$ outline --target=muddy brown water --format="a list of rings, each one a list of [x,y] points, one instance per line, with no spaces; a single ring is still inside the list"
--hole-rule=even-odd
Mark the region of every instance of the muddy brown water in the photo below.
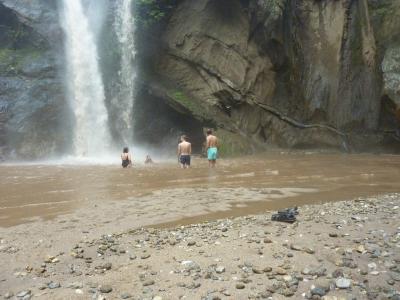
[[[392,192],[400,192],[400,156],[390,155],[298,154],[271,154],[233,159],[221,159],[216,169],[212,170],[208,169],[207,162],[199,158],[194,159],[192,170],[180,170],[175,163],[167,162],[154,165],[150,167],[138,166],[131,169],[122,169],[118,166],[103,165],[0,165],[0,227],[8,227],[40,219],[49,219],[78,210],[88,202],[102,203],[106,201],[123,201],[148,195],[160,190],[182,188],[209,188],[234,188],[243,187],[252,189],[271,188],[278,194],[286,188],[300,188],[312,190],[292,197],[281,197],[275,200],[248,202],[244,205],[240,205],[240,199],[227,211],[214,211],[202,216],[195,215],[159,226],[169,226],[225,217],[243,215],[297,205],[343,200]]]

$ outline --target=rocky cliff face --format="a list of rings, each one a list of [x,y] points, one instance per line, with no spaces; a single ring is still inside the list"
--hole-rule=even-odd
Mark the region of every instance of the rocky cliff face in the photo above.
[[[255,149],[276,145],[286,147],[309,147],[315,146],[342,147],[345,143],[358,147],[365,146],[372,147],[385,142],[384,130],[396,127],[392,109],[399,104],[399,22],[400,4],[394,0],[375,1],[329,0],[256,0],[252,1],[226,0],[186,0],[179,3],[162,31],[163,42],[152,73],[154,84],[170,105],[191,115],[206,125],[216,127],[227,146],[226,152],[250,150],[244,143],[249,143]],[[302,126],[310,124],[323,124],[330,127],[316,127]],[[386,101],[392,104],[386,106],[381,104]]]
[[[228,153],[243,153],[265,149],[271,146],[290,147],[326,147],[368,149],[397,142],[393,133],[400,119],[400,2],[395,0],[168,0],[167,18],[149,27],[139,28],[139,60],[141,67],[138,84],[139,92],[136,102],[136,136],[152,144],[168,143],[169,137],[184,131],[196,139],[195,144],[200,145],[203,127],[214,127],[223,141],[223,152]],[[64,61],[63,41],[56,0],[32,0],[28,1],[0,0],[0,156],[5,153],[24,158],[47,156],[67,148],[69,131],[60,127],[68,123],[62,78]],[[108,103],[115,93],[118,55],[113,46],[112,32],[105,31],[99,45]]]
[[[6,153],[11,156],[28,158],[44,156],[57,151],[62,142],[62,138],[59,134],[59,121],[62,117],[63,99],[63,91],[58,72],[60,70],[58,61],[62,36],[60,35],[56,1],[42,0],[24,1],[0,0],[0,116],[1,120],[0,139],[0,157]]]

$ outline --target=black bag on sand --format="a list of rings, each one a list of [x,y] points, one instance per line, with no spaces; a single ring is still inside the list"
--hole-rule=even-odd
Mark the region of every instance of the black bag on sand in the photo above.
[[[271,220],[276,221],[291,223],[294,223],[296,220],[296,215],[298,215],[299,214],[298,209],[297,207],[293,208],[289,208],[284,210],[278,211],[278,213],[272,215]]]

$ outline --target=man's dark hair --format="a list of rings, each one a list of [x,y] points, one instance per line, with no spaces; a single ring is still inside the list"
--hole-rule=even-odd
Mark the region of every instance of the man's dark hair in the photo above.
[[[206,133],[208,134],[206,135],[211,135],[212,133],[212,129],[207,129]]]
[[[186,141],[187,141],[187,136],[186,135],[182,135],[181,138],[182,139]]]
[[[129,152],[129,148],[128,147],[124,147],[123,149],[123,153],[128,153]]]

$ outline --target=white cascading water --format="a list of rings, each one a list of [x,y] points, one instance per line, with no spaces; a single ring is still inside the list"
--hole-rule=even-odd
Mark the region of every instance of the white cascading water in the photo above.
[[[68,87],[68,97],[75,121],[73,137],[74,155],[81,157],[99,157],[108,153],[111,145],[111,141],[108,124],[108,115],[105,102],[104,88],[100,71],[98,57],[98,52],[93,32],[90,28],[89,22],[84,10],[82,0],[63,0],[62,18],[64,23],[63,25],[66,36],[67,73]]]
[[[116,5],[116,10],[114,27],[120,45],[121,55],[121,65],[119,74],[120,78],[121,87],[117,98],[112,103],[118,108],[120,113],[120,117],[117,121],[116,127],[120,132],[125,144],[131,144],[133,139],[133,130],[132,126],[133,120],[133,108],[135,93],[135,82],[136,72],[133,63],[135,56],[135,41],[134,37],[135,27],[135,22],[132,10],[133,0],[119,0]]]

